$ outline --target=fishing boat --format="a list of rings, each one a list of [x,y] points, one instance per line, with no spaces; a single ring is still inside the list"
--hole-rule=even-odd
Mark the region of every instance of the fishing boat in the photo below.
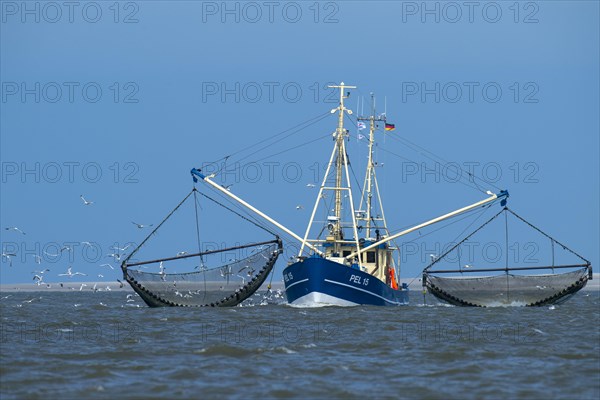
[[[395,239],[425,227],[498,201],[505,202],[509,192],[503,191],[496,194],[488,191],[486,198],[475,203],[432,219],[394,234],[388,230],[375,169],[374,151],[375,135],[379,123],[388,128],[393,128],[393,124],[388,124],[384,113],[376,116],[373,100],[371,116],[355,119],[362,124],[369,123],[369,155],[359,207],[355,207],[354,196],[349,169],[350,164],[346,144],[350,134],[344,125],[345,116],[351,116],[354,112],[346,107],[345,101],[350,95],[349,89],[357,88],[343,83],[328,87],[339,91],[339,105],[330,112],[337,115],[337,126],[333,135],[333,147],[304,236],[300,236],[279,222],[214,181],[215,174],[204,174],[200,168],[192,168],[191,173],[195,182],[200,179],[300,242],[300,253],[282,270],[287,303],[305,307],[330,305],[343,306],[366,305],[391,306],[407,305],[409,301],[408,285],[400,283],[400,265],[394,261],[394,253],[399,249],[394,243]],[[325,220],[316,220],[317,210],[324,207],[327,215]]]

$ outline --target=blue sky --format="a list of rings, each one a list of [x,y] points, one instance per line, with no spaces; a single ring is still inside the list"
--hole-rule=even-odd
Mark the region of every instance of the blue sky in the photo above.
[[[434,163],[406,145],[405,139],[510,191],[513,209],[597,265],[599,258],[599,5],[591,1],[475,2],[471,9],[460,2],[378,2],[356,1],[322,2],[207,2],[193,1],[75,2],[71,9],[59,2],[2,2],[0,32],[0,134],[2,170],[0,214],[2,251],[18,254],[0,264],[1,283],[30,282],[33,269],[49,268],[47,280],[55,283],[68,266],[88,274],[84,281],[101,273],[108,282],[120,277],[118,271],[100,267],[115,244],[139,243],[148,231],[137,229],[131,221],[156,225],[192,188],[189,170],[246,148],[259,141],[335,108],[326,84],[341,81],[358,86],[347,103],[352,108],[374,91],[378,106],[397,127],[390,135],[379,132],[377,158],[384,166],[378,170],[388,224],[393,230],[431,218],[482,199],[483,194],[438,172],[426,172]],[[246,152],[232,158],[227,175],[216,180],[297,232],[303,233],[316,192],[305,186],[321,174],[333,143],[321,138],[335,129],[335,116],[330,116],[284,141],[236,163]],[[269,235],[202,202],[201,241],[205,247],[268,239]],[[197,247],[192,207],[148,245],[148,255],[164,255]],[[457,237],[465,227],[457,225],[422,238],[416,249],[408,237],[401,275],[408,279],[419,275],[429,255]],[[510,229],[516,263],[530,262],[525,255],[535,251],[541,264],[549,259],[548,242],[517,223]],[[352,138],[348,145],[353,167],[361,183],[366,155],[365,143]],[[83,241],[95,243],[94,254],[81,244],[55,258],[58,247]],[[479,248],[501,242],[498,228],[481,240]],[[312,144],[275,155],[281,151],[313,140]],[[43,256],[41,265],[34,264],[33,252]],[[280,279],[284,261],[279,261],[275,279]],[[27,234],[4,230],[15,225]],[[95,203],[85,207],[81,194]],[[354,136],[357,130],[347,121]]]

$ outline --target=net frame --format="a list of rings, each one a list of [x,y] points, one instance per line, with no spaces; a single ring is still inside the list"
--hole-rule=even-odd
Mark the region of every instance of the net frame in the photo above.
[[[592,270],[590,265],[555,266],[554,268],[570,268],[575,270],[562,273],[523,275],[507,273],[491,276],[463,277],[445,277],[434,275],[441,273],[448,273],[457,271],[433,271],[424,273],[423,278],[424,285],[436,298],[457,306],[485,307],[504,306],[541,306],[559,303],[565,301],[585,286],[592,275]],[[549,267],[518,268],[518,270],[544,269]]]
[[[144,301],[149,307],[226,307],[235,306],[241,303],[257,291],[265,281],[283,250],[282,240],[278,238],[271,241],[255,243],[182,256],[131,263],[123,262],[123,276],[133,289]],[[205,268],[198,271],[179,273],[153,273],[130,268],[133,267],[164,262],[227,252],[252,247],[261,247],[257,252],[245,257],[226,264],[211,268]],[[256,260],[265,260],[262,267],[257,272],[250,275],[247,280],[242,280],[242,284],[229,284],[229,276],[224,277],[222,272],[227,267],[231,271],[242,265],[256,264]],[[227,279],[228,284],[224,291],[217,290],[219,282],[214,276],[220,276]]]
[[[435,260],[423,270],[422,281],[424,294],[429,290],[436,298],[458,306],[489,307],[496,306],[540,306],[558,303],[565,301],[584,287],[593,277],[592,267],[590,261],[573,251],[526,220],[507,207],[504,208]],[[509,267],[507,262],[506,268],[481,268],[469,270],[464,269],[454,270],[431,270],[432,267],[503,213],[510,213],[521,221],[551,240],[553,252],[555,243],[585,262],[581,264],[543,266]],[[479,284],[480,293],[488,292],[486,297],[469,296],[457,286],[471,287],[475,291],[473,284]],[[517,271],[532,271],[535,270],[552,270],[552,274],[524,275],[513,274]],[[493,276],[464,277],[463,274],[467,274],[504,271],[504,274]],[[535,290],[548,288],[542,282],[553,281],[551,285],[551,292],[540,293]],[[560,274],[553,273],[555,269],[571,269],[572,271]],[[500,281],[495,287],[484,289],[484,284],[490,286],[491,281]],[[445,278],[436,275],[443,274],[457,274],[461,275]],[[565,283],[559,283],[567,277],[574,277]],[[539,283],[537,285],[527,284],[525,282]],[[554,252],[551,260],[554,264]],[[511,300],[511,282],[513,287]],[[498,298],[506,293],[503,299]]]

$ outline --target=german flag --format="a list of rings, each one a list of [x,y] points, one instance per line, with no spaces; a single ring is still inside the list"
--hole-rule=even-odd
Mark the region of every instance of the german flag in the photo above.
[[[395,128],[395,124],[391,124],[385,123],[385,130],[388,131],[393,131]]]

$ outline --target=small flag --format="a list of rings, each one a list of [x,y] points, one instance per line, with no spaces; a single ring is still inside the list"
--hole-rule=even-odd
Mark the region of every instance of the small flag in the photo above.
[[[391,124],[385,123],[385,130],[387,131],[391,131],[395,129],[395,124]]]
[[[366,126],[364,122],[360,121],[359,121],[357,125],[358,126],[358,130],[361,130],[366,129]]]
[[[365,136],[361,134],[358,134],[358,140],[361,140],[365,138]]]

